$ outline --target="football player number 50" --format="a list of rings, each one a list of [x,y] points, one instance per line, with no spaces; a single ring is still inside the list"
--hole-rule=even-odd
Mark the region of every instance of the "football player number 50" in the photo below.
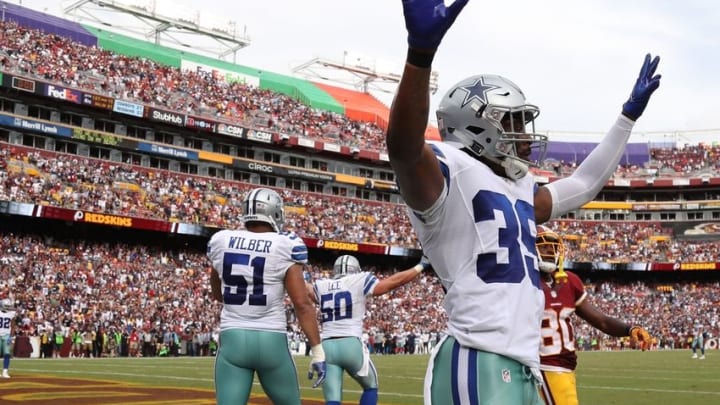
[[[243,305],[247,299],[248,305],[255,306],[263,306],[267,304],[267,296],[264,292],[264,282],[263,278],[264,272],[265,258],[260,256],[252,257],[247,254],[225,252],[223,260],[223,269],[222,278],[225,285],[223,293],[223,299],[225,304],[234,305]],[[252,290],[248,296],[248,290],[249,284],[246,276],[239,274],[233,274],[232,269],[238,266],[245,269],[249,266],[252,270]]]
[[[321,295],[320,300],[320,309],[322,316],[321,322],[327,322],[335,320],[335,321],[350,318],[352,317],[352,300],[351,293],[346,291],[333,294],[331,293]]]

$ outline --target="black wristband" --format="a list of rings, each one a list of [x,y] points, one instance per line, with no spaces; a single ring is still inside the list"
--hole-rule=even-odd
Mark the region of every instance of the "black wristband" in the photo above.
[[[425,52],[419,51],[412,48],[408,48],[406,63],[410,64],[419,68],[430,68],[435,55],[435,51]]]

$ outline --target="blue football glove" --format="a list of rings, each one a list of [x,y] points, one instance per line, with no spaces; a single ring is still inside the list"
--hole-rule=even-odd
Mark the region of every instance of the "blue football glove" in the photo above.
[[[455,0],[453,4],[446,8],[443,0],[402,0],[405,22],[408,33],[408,43],[411,48],[427,50],[436,50],[445,34],[457,17],[462,9],[468,2],[468,0]]]
[[[623,104],[622,113],[627,117],[635,121],[641,116],[645,109],[653,92],[659,87],[660,83],[661,75],[654,75],[659,63],[659,55],[651,60],[651,55],[647,53],[638,78],[633,88],[629,99]]]
[[[310,365],[308,372],[308,379],[312,380],[316,372],[317,374],[317,380],[313,383],[312,387],[316,388],[321,385],[322,385],[326,377],[326,364],[324,351],[320,343],[311,349],[312,355]]]

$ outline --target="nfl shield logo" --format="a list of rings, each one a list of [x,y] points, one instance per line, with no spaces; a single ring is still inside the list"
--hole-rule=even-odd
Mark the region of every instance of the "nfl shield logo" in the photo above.
[[[511,381],[511,375],[509,370],[507,369],[503,369],[502,372],[502,378],[503,382],[508,383],[512,382]]]

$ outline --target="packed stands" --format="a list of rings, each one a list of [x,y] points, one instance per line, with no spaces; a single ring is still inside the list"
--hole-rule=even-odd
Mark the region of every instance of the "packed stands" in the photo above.
[[[199,348],[182,353],[212,354],[208,346],[217,328],[218,305],[209,298],[208,265],[200,248],[150,243],[142,245],[125,241],[103,241],[94,233],[70,240],[55,232],[39,235],[6,228],[0,234],[0,291],[10,291],[20,312],[23,334],[36,335],[55,329],[68,336],[75,330],[151,335],[152,347],[137,354],[157,355],[163,347],[173,346],[172,332],[183,342],[194,342]],[[381,123],[369,121],[358,110],[350,116],[310,107],[287,95],[239,82],[229,83],[205,71],[184,71],[143,58],[123,56],[58,35],[51,35],[4,20],[0,37],[0,65],[3,71],[36,78],[113,97],[179,111],[363,149],[385,150]],[[253,184],[192,175],[0,143],[0,200],[12,201],[223,228],[240,227],[238,202]],[[585,275],[593,304],[614,316],[648,326],[660,348],[685,348],[694,322],[707,322],[714,336],[719,336],[717,282],[635,280],[631,282],[595,281],[593,274]],[[550,224],[566,237],[570,262],[675,262],[680,258],[689,262],[718,262],[719,242],[678,239],[658,221],[586,221],[560,220]],[[402,205],[284,189],[279,191],[288,202],[286,227],[305,237],[419,248]],[[424,274],[419,280],[373,301],[366,323],[369,344],[377,353],[403,353],[408,341],[415,341],[418,352],[427,352],[446,321],[441,303],[443,291],[433,274]],[[718,172],[718,145],[646,148],[648,159],[618,167],[616,178],[679,176]],[[624,340],[609,338],[586,325],[579,324],[578,341],[584,349],[620,348]],[[568,176],[583,157],[549,160],[545,169],[557,177]],[[314,278],[329,271],[328,260],[316,260],[310,268]],[[395,266],[383,265],[367,267],[382,277],[399,269]],[[293,339],[303,340],[294,327]],[[98,353],[112,355],[106,347]]]
[[[0,25],[4,32],[0,39],[0,65],[5,72],[21,74],[116,98],[139,102],[179,112],[210,116],[230,122],[309,138],[364,150],[385,151],[382,125],[386,125],[384,112],[376,111],[371,118],[356,105],[359,95],[350,96],[334,91],[347,102],[355,120],[346,115],[310,107],[287,95],[241,82],[229,82],[206,71],[181,70],[145,58],[129,57],[77,42],[61,35],[47,35],[41,30],[23,27],[12,21],[2,21]],[[631,144],[627,161],[622,162],[615,176],[626,177],[688,176],[706,171],[717,172],[719,146],[706,144],[678,146],[661,143],[654,147],[649,144]],[[546,169],[565,176],[591,151],[594,144],[577,144],[557,142],[552,144]]]

